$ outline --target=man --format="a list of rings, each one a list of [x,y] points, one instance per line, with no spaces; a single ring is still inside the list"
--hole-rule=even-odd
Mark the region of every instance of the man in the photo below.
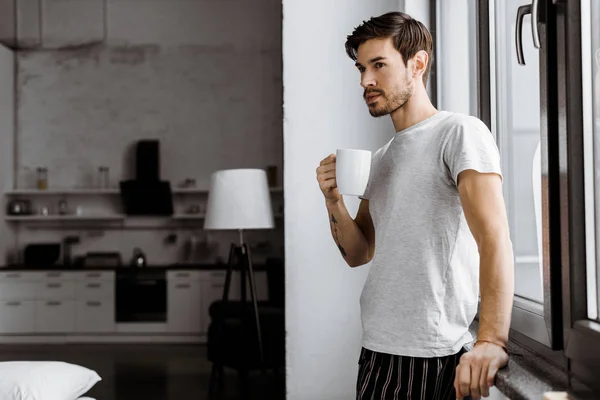
[[[478,118],[436,110],[427,96],[426,85],[433,55],[431,34],[422,24],[404,13],[396,12],[373,18],[356,28],[346,41],[347,54],[356,62],[370,115],[375,117],[391,115],[396,135],[374,154],[369,182],[355,219],[351,218],[336,187],[334,154],[323,160],[317,170],[317,178],[325,198],[333,237],[347,263],[353,268],[373,261],[360,300],[363,326],[363,348],[360,355],[356,399],[446,399],[487,397],[497,371],[509,362],[506,351],[513,294],[513,255],[501,186],[502,182],[498,149],[488,128]],[[473,341],[468,329],[476,314],[479,293],[482,297],[477,341],[471,351],[466,352],[463,346]]]

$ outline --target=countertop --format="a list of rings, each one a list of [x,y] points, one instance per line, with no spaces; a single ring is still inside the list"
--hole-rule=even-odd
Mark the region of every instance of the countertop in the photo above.
[[[61,265],[43,266],[39,266],[18,264],[4,265],[0,267],[0,272],[5,271],[33,272],[46,271],[63,271],[67,272],[84,271],[108,271],[125,270],[129,271],[136,270],[191,270],[214,271],[225,271],[227,268],[227,264],[179,264],[160,265],[150,265],[142,268],[132,267],[128,265],[124,265],[116,267],[114,266],[67,266]],[[253,270],[258,271],[265,270],[264,264],[253,264]],[[239,269],[239,267],[234,267],[234,269]]]

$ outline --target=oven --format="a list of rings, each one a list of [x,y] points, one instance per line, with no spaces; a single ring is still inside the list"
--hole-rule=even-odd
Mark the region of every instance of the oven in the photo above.
[[[167,291],[166,270],[162,269],[142,268],[130,268],[124,267],[116,271],[115,305],[116,319],[116,323],[133,323],[137,322],[148,323],[163,323],[167,321]]]

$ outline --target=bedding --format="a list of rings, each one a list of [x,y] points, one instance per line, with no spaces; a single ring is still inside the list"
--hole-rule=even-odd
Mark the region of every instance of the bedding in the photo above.
[[[5,400],[63,400],[78,399],[91,389],[95,384],[101,380],[100,376],[94,371],[79,365],[56,361],[11,361],[9,362],[0,362],[0,399]]]

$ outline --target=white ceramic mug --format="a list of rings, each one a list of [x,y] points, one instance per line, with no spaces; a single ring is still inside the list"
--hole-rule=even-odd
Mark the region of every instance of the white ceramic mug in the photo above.
[[[338,149],[336,153],[336,179],[339,192],[343,195],[363,196],[370,176],[371,160],[372,155],[371,151],[352,149]]]

